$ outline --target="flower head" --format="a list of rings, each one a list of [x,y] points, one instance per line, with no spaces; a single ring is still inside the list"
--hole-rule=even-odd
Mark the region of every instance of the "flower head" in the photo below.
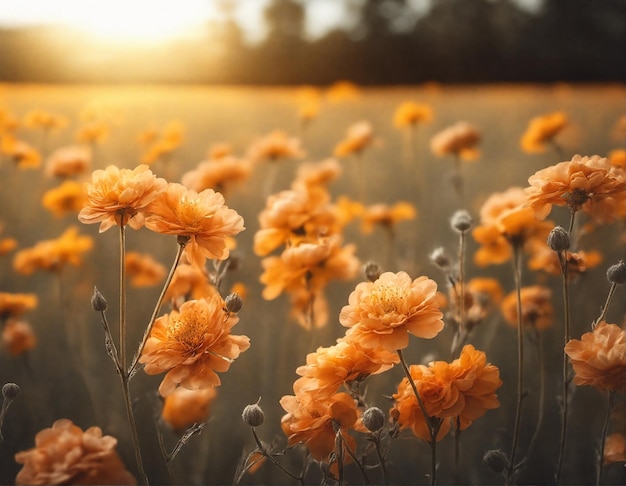
[[[58,149],[51,154],[47,160],[46,165],[46,175],[61,178],[66,178],[82,174],[88,169],[92,162],[92,150],[90,147],[81,145],[70,145]]]
[[[38,297],[34,294],[16,293],[0,292],[0,319],[11,317],[19,317],[31,310],[36,308],[38,304]]]
[[[533,118],[529,124],[521,139],[521,146],[524,151],[530,153],[537,153],[545,151],[545,145],[553,140],[568,124],[568,120],[565,114],[561,112],[554,112]]]
[[[42,198],[42,205],[57,217],[62,217],[68,213],[74,212],[78,213],[85,205],[87,201],[84,185],[72,180],[66,180],[60,185],[47,191]]]
[[[552,304],[552,293],[549,287],[538,285],[533,286],[522,287],[520,291],[522,312],[521,318],[523,325],[532,327],[538,330],[544,330],[552,325],[554,316],[554,310]],[[517,300],[517,292],[513,291],[504,298],[501,304],[501,309],[506,322],[513,327],[517,327],[518,323]]]
[[[126,253],[125,263],[127,275],[132,285],[138,287],[154,286],[161,282],[167,273],[165,267],[154,259],[151,255],[130,251]]]
[[[277,130],[266,135],[254,141],[248,151],[248,158],[254,162],[260,162],[266,160],[272,162],[288,159],[296,158],[301,158],[305,155],[301,145],[300,139],[296,137],[290,137],[283,131]]]
[[[352,125],[348,128],[345,136],[335,147],[333,151],[333,155],[340,158],[344,158],[354,154],[355,155],[360,155],[366,148],[372,144],[374,140],[373,135],[373,129],[371,124],[366,121],[361,121]]]
[[[200,192],[206,189],[211,189],[223,193],[234,183],[246,180],[250,176],[252,169],[250,162],[245,159],[241,159],[229,155],[201,162],[195,169],[184,174],[181,180],[182,184],[190,189]]]
[[[216,388],[212,387],[190,390],[180,387],[171,394],[165,397],[161,417],[170,427],[176,431],[182,431],[194,424],[204,422],[208,419],[211,406],[217,395]]]
[[[28,351],[36,346],[37,342],[37,338],[31,326],[26,320],[13,317],[8,319],[7,319],[2,328],[2,342],[11,355],[16,356]]]
[[[436,155],[440,157],[447,155],[453,155],[464,160],[473,160],[477,158],[479,153],[476,147],[480,143],[481,135],[478,129],[474,126],[466,122],[461,121],[439,132],[432,138],[430,143],[431,151]]]
[[[371,233],[377,224],[392,231],[396,224],[401,221],[415,219],[417,212],[414,206],[410,203],[402,201],[391,206],[381,203],[366,207],[361,215],[362,221],[361,229],[365,233]]]
[[[400,128],[414,127],[421,123],[426,123],[431,121],[433,117],[432,110],[430,106],[413,102],[405,102],[399,105],[394,113],[393,121],[395,127]]]

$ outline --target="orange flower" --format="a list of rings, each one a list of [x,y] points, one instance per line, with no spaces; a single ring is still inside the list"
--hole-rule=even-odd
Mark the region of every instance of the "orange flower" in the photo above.
[[[89,251],[93,246],[93,239],[88,236],[79,236],[77,227],[73,226],[65,231],[59,238],[52,240],[48,240],[37,243],[34,247],[23,249],[16,253],[13,263],[14,268],[18,273],[29,275],[37,270],[52,271],[59,271],[67,264],[78,266],[82,266],[82,253]]]
[[[37,339],[31,326],[28,322],[17,318],[8,318],[2,329],[2,341],[4,345],[8,350],[11,355],[16,356],[21,354],[35,347],[37,343]]]
[[[225,142],[220,142],[222,143],[217,143],[210,146],[208,152],[208,160],[215,160],[231,156],[233,155],[233,150],[231,145]]]
[[[137,252],[129,251],[126,255],[125,262],[127,275],[132,285],[136,287],[144,287],[156,285],[163,280],[167,272],[166,268],[158,262],[149,254],[141,254]]]
[[[75,141],[82,143],[87,143],[91,145],[102,143],[108,138],[110,131],[110,127],[108,123],[104,121],[90,121],[83,124],[75,133]]]
[[[163,419],[170,427],[176,431],[182,431],[187,428],[196,423],[203,423],[208,419],[211,406],[216,397],[217,393],[215,387],[208,387],[195,390],[190,390],[183,388],[178,388],[171,394],[165,398],[161,415]]]
[[[333,83],[328,89],[326,95],[329,102],[333,103],[337,103],[349,101],[357,101],[360,97],[360,90],[357,84],[345,80],[341,80]]]
[[[490,278],[475,278],[468,281],[464,288],[465,290],[464,307],[465,311],[464,316],[464,326],[470,330],[484,320],[492,309],[502,300],[503,295],[502,289],[498,280]],[[458,304],[459,305],[460,284],[450,288],[450,295],[451,309],[446,314],[447,319],[454,320],[458,325],[460,320]]]
[[[190,189],[200,192],[206,189],[212,189],[216,191],[224,193],[234,183],[246,180],[251,174],[252,168],[249,162],[244,159],[240,159],[230,156],[225,156],[201,162],[195,169],[184,174],[181,180],[182,184]]]
[[[8,253],[17,247],[17,241],[13,238],[0,238],[0,256],[4,255]],[[0,222],[0,234],[4,231],[4,226],[2,222]]]
[[[333,151],[333,155],[340,158],[344,158],[354,154],[355,155],[361,155],[364,150],[374,142],[372,124],[366,121],[361,121],[352,125],[348,128],[345,136],[335,147]]]
[[[65,127],[68,122],[66,117],[41,110],[31,110],[24,116],[24,127],[47,130],[57,130]]]
[[[560,206],[568,206],[572,212],[582,210],[588,213],[596,220],[600,222],[609,222],[620,216],[626,215],[626,196],[624,170],[615,166],[611,166],[607,159],[596,156],[591,157],[575,155],[572,159],[541,170],[537,172],[528,179],[529,186],[526,190],[529,205],[535,212],[536,216],[540,219],[546,218],[551,211],[553,205]]]
[[[165,301],[184,301],[190,299],[199,299],[208,297],[217,293],[217,289],[209,283],[208,276],[203,267],[182,263],[177,266],[171,282],[164,296]],[[175,306],[180,308],[180,305]]]
[[[139,361],[145,364],[144,371],[151,375],[167,372],[159,388],[161,396],[168,396],[179,386],[192,390],[221,385],[221,380],[215,372],[224,372],[228,370],[232,361],[249,348],[249,338],[245,336],[235,336],[230,334],[230,330],[238,321],[238,317],[226,311],[223,299],[218,294],[205,299],[194,300],[183,303],[179,310],[163,315],[156,320]]]
[[[626,462],[626,442],[624,434],[618,433],[612,433],[606,437],[604,452],[604,460],[603,464],[605,465],[613,463]]]
[[[398,128],[411,128],[416,126],[420,123],[426,123],[431,121],[433,117],[432,110],[430,106],[413,102],[405,102],[399,105],[394,114],[394,126]]]
[[[540,153],[545,151],[545,145],[551,142],[563,129],[568,124],[568,120],[565,114],[561,112],[555,112],[536,117],[531,120],[521,139],[521,146],[524,151],[528,153]]]
[[[615,324],[608,324],[602,320],[593,331],[583,334],[580,340],[572,339],[565,345],[565,351],[569,358],[575,373],[574,382],[577,386],[591,385],[599,389],[614,390],[622,391],[626,390],[626,332]]]
[[[147,206],[155,200],[165,188],[167,183],[164,179],[158,178],[150,171],[147,165],[141,165],[132,170],[119,168],[111,165],[104,170],[95,170],[92,175],[92,182],[87,184],[87,203],[77,216],[82,223],[89,224],[100,222],[99,232],[104,232],[116,224],[122,226],[130,225],[134,229],[142,228],[144,221],[144,212]]]
[[[377,204],[366,207],[361,215],[362,221],[361,230],[366,234],[371,233],[377,224],[392,231],[397,223],[401,221],[415,219],[417,213],[415,208],[411,203],[405,202],[399,202],[392,206],[382,203]]]
[[[225,260],[229,255],[226,238],[237,234],[245,229],[243,219],[235,210],[228,208],[225,204],[224,197],[210,188],[198,193],[178,183],[169,183],[163,193],[148,208],[150,214],[145,221],[146,228],[159,233],[182,236],[186,236],[191,239],[185,247],[185,251],[191,263],[203,267],[207,258]]]
[[[275,162],[280,160],[294,158],[301,158],[305,155],[301,145],[300,139],[296,137],[290,137],[283,131],[277,130],[255,140],[250,147],[248,151],[248,156],[251,161],[256,162],[260,162],[266,160],[271,162]]]
[[[439,132],[432,138],[430,143],[431,151],[436,155],[440,157],[447,155],[453,155],[464,160],[473,160],[477,158],[479,154],[477,147],[481,139],[481,135],[478,129],[469,123],[461,121]]]
[[[392,352],[408,347],[408,332],[420,338],[434,338],[443,328],[444,324],[436,296],[437,292],[436,282],[424,276],[413,279],[405,272],[385,272],[374,282],[360,282],[349,296],[349,303],[341,309],[339,320],[343,326],[352,328],[346,334],[364,347],[382,347]]]
[[[78,485],[115,484],[137,484],[136,479],[126,469],[116,450],[117,440],[111,436],[103,436],[100,427],[91,427],[84,431],[67,419],[61,419],[54,422],[51,428],[47,428],[36,434],[34,448],[15,454],[15,461],[23,465],[15,480],[16,484],[74,484]]]
[[[92,162],[92,151],[90,147],[79,145],[70,145],[58,149],[51,154],[46,163],[46,172],[48,176],[66,178],[81,174],[87,171]]]
[[[552,298],[552,293],[549,287],[538,285],[521,288],[522,323],[526,326],[532,327],[540,331],[546,329],[552,325],[554,316],[554,310],[551,302]],[[517,292],[513,291],[506,296],[502,302],[501,309],[506,322],[513,327],[517,327],[518,323],[517,302]]]
[[[37,307],[38,303],[38,297],[34,294],[0,292],[0,319],[4,319],[8,317],[20,317],[28,311]]]
[[[319,102],[315,100],[309,100],[302,103],[298,108],[297,115],[298,119],[302,125],[306,125],[316,118],[319,114],[320,109]]]
[[[364,348],[357,342],[346,339],[340,339],[333,347],[319,347],[316,352],[308,354],[306,360],[306,365],[297,368],[296,373],[301,376],[292,386],[297,396],[306,393],[313,393],[317,396],[329,396],[337,392],[342,385],[355,381],[361,381],[371,375],[379,374],[393,367],[399,360],[397,353],[380,348]]]
[[[568,265],[568,278],[570,281],[574,280],[591,269],[599,265],[602,261],[602,255],[596,251],[585,252],[584,250],[577,252],[565,252]],[[540,270],[556,276],[562,276],[562,271],[558,254],[547,246],[543,245],[538,247],[531,259],[529,260],[528,265],[531,270]]]
[[[616,149],[611,151],[610,151],[608,156],[609,162],[612,166],[619,167],[626,170],[626,150],[620,149]]]
[[[354,427],[357,421],[358,415],[354,399],[344,392],[333,395],[320,397],[314,394],[308,394],[292,396],[288,395],[281,397],[280,404],[287,413],[282,417],[281,424],[282,430],[288,438],[288,445],[304,443],[309,450],[313,458],[318,461],[327,461],[331,453],[335,450],[336,438],[335,426],[339,429],[354,452],[354,439],[345,432]]]
[[[68,213],[73,212],[77,213],[85,206],[87,199],[84,185],[72,180],[66,180],[60,185],[47,191],[43,196],[42,201],[42,205],[51,212],[55,217],[62,217]]]
[[[38,150],[37,150],[27,143],[16,138],[12,135],[4,135],[0,140],[0,155],[5,155],[13,160],[16,164],[18,168],[25,169],[33,169],[38,168],[41,164],[41,156]]]

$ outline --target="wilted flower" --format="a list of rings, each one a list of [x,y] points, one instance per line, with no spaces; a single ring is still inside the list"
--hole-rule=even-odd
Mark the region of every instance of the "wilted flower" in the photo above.
[[[203,267],[207,258],[225,260],[229,255],[226,238],[237,234],[244,230],[244,222],[242,217],[234,210],[227,207],[222,195],[209,188],[199,193],[177,183],[169,183],[164,192],[148,207],[149,215],[145,222],[147,228],[159,233],[189,237],[189,241],[184,248],[191,263]]]
[[[158,390],[162,396],[170,395],[179,386],[190,389],[196,389],[221,385],[221,380],[215,372],[224,372],[228,370],[232,361],[250,346],[249,337],[231,335],[230,330],[239,320],[236,314],[228,313],[223,300],[218,294],[205,299],[186,301],[180,308],[158,318],[155,322],[140,358],[139,362],[145,364],[144,371],[151,375],[167,372]]]
[[[625,391],[626,387],[626,332],[618,326],[601,321],[592,332],[584,333],[580,340],[572,339],[565,345],[565,351],[569,358],[575,373],[573,381],[577,385],[591,385],[599,389]]]
[[[115,449],[117,445],[117,439],[107,435],[103,436],[100,427],[91,427],[84,431],[67,419],[61,419],[54,422],[51,428],[44,429],[35,436],[35,448],[16,453],[15,461],[23,465],[15,480],[17,485],[26,484],[137,484],[136,479],[128,472]]]
[[[216,388],[210,387],[193,390],[179,387],[171,394],[165,397],[161,417],[170,427],[176,431],[182,431],[196,423],[203,423],[208,419],[211,406],[217,395]]]
[[[440,157],[447,155],[453,155],[464,160],[473,160],[477,158],[479,154],[477,147],[481,139],[481,135],[478,129],[474,126],[466,122],[461,121],[439,132],[432,138],[430,143],[431,151],[436,155]]]
[[[533,118],[529,124],[521,139],[521,146],[524,151],[530,153],[537,153],[544,152],[546,144],[552,142],[555,137],[559,134],[568,123],[568,120],[565,114],[561,112],[554,112]]]
[[[66,180],[60,185],[47,191],[43,196],[42,201],[42,205],[51,212],[55,217],[62,217],[71,212],[78,213],[85,205],[87,201],[87,196],[85,190],[84,185],[72,180]]]
[[[46,164],[46,174],[53,177],[66,178],[85,173],[92,162],[92,150],[89,146],[79,145],[70,145],[55,150],[48,158]]]
[[[163,280],[167,272],[166,268],[162,264],[158,262],[149,254],[142,254],[138,252],[130,251],[126,253],[125,263],[126,267],[126,273],[132,285],[136,287],[143,287],[156,285]]]
[[[142,228],[144,221],[144,212],[149,204],[153,202],[167,186],[167,182],[161,178],[157,178],[150,170],[147,165],[141,165],[132,170],[119,168],[112,165],[103,170],[95,170],[92,175],[92,181],[87,184],[87,202],[84,208],[79,213],[78,218],[82,223],[89,224],[100,222],[99,232],[104,232],[116,224],[122,226],[130,225],[134,229]]]
[[[540,331],[546,329],[552,325],[554,317],[554,310],[552,304],[552,293],[551,288],[539,285],[522,287],[520,292],[521,298],[522,316],[521,318],[523,325],[535,328]],[[518,323],[517,300],[517,292],[513,291],[506,296],[501,304],[501,310],[506,322],[511,326],[517,327]]]

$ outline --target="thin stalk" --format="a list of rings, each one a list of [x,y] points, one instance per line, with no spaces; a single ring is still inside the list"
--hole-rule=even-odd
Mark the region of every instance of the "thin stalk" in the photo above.
[[[609,306],[617,287],[617,283],[613,282],[611,285],[606,301],[602,309],[600,316],[594,321],[592,325],[593,330],[601,321],[605,319]]]
[[[528,449],[529,453],[534,450],[534,445],[539,435],[542,425],[544,417],[545,401],[545,359],[543,349],[542,334],[534,327],[536,350],[540,369],[539,382],[539,390],[538,413],[535,430],[531,439]]]
[[[157,437],[160,450],[164,459],[166,463],[168,474],[169,480],[171,485],[176,485],[175,473],[174,469],[173,464],[170,460],[169,455],[165,447],[163,436],[160,425],[158,420],[156,429],[157,431]]]
[[[460,422],[460,418],[458,415],[456,418],[456,424],[454,436],[454,472],[453,470],[454,478],[454,482],[458,484],[460,483],[459,469],[460,457],[460,439],[461,435]]]
[[[120,224],[120,276],[119,317],[119,358],[121,369],[126,371],[126,254],[125,250],[126,242],[126,233],[124,224]]]
[[[372,434],[372,438],[375,445],[376,454],[381,465],[382,475],[382,485],[385,486],[387,482],[387,472],[385,463],[385,459],[383,455],[381,450],[380,431]]]
[[[562,359],[562,392],[561,419],[561,431],[558,460],[557,461],[556,482],[557,486],[560,484],[563,460],[566,442],[568,411],[569,393],[568,362],[565,347],[570,339],[570,306],[568,265],[566,252],[559,252],[559,258],[561,263],[562,271],[564,311],[564,335]],[[572,213],[572,217],[570,221],[570,228],[573,227],[574,213]]]
[[[344,458],[343,443],[342,438],[341,431],[340,429],[336,431],[335,442],[335,448],[337,452],[338,477],[338,486],[343,486],[344,476]]]
[[[602,483],[602,476],[604,457],[604,451],[606,442],[606,438],[609,424],[612,407],[612,402],[614,391],[610,390],[608,393],[607,408],[604,420],[600,444],[600,447],[598,453],[598,461],[596,475],[596,480],[595,485],[598,486]]]
[[[263,456],[268,458],[273,464],[281,469],[285,473],[292,478],[296,480],[303,486],[304,484],[303,476],[299,477],[294,474],[287,469],[278,461],[274,457],[270,452],[268,452],[261,440],[259,438],[256,432],[255,427],[251,427],[252,434],[259,450]]]
[[[127,375],[119,374],[122,386],[126,411],[130,429],[132,442],[138,469],[140,475],[145,484],[149,485],[148,477],[145,472],[141,454],[139,438],[137,430],[129,387],[129,379]]]
[[[521,298],[521,249],[519,244],[515,243],[513,246],[513,256],[514,274],[517,297],[517,314],[518,318],[517,329],[518,353],[518,369],[517,392],[517,402],[514,426],[513,438],[509,465],[507,475],[510,481],[515,465],[515,459],[518,445],[521,420],[522,404],[524,396],[523,392],[524,376],[523,363],[524,365],[524,355],[523,324]]]
[[[189,241],[189,237],[179,237],[177,252],[173,263],[162,289],[159,297],[155,306],[149,322],[143,335],[142,340],[133,358],[128,374],[131,379],[134,374],[135,368],[142,353],[153,326],[161,307],[167,290],[170,284],[183,253],[186,245]]]
[[[345,448],[348,453],[356,464],[359,469],[366,484],[370,484],[370,481],[368,477],[367,473],[365,469],[354,453],[350,448],[346,440],[339,429],[338,434]]]

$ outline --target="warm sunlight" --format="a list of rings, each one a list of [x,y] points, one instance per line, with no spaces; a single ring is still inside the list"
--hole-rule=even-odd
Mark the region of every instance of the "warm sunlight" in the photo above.
[[[62,25],[80,28],[102,38],[121,41],[158,42],[191,34],[206,21],[217,14],[216,2],[208,2],[201,0],[187,0],[183,2],[173,2],[166,0],[109,0],[105,2],[77,0],[57,0],[53,2],[37,0],[14,0],[2,2],[5,17],[9,16],[13,24],[33,23]]]

